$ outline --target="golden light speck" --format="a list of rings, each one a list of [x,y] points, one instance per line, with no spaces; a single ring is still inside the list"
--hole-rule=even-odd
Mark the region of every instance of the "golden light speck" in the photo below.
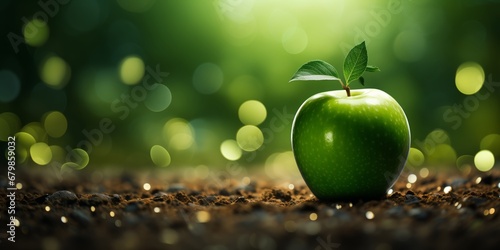
[[[14,221],[14,226],[19,227],[20,225],[20,221],[17,219],[12,220]]]
[[[371,211],[367,211],[365,214],[366,218],[370,220],[374,218],[374,213]]]
[[[147,191],[149,191],[151,189],[151,185],[148,183],[144,183],[143,185],[143,189]]]
[[[51,210],[50,206],[45,206],[45,211],[48,212]]]
[[[153,209],[155,213],[158,213],[162,210],[158,207],[156,207]]]
[[[114,211],[110,211],[109,213],[110,217],[115,217],[115,212]]]
[[[481,177],[477,177],[475,181],[476,185],[477,184],[481,183],[482,179]],[[499,184],[500,186],[500,183]]]
[[[436,189],[436,191],[440,191],[441,189],[442,188],[438,186]]]
[[[421,168],[423,169],[420,169],[419,174],[422,178],[427,178],[429,175],[429,169],[425,168]]]
[[[290,232],[295,232],[297,228],[296,222],[291,220],[287,220],[286,222],[285,220],[284,227],[286,231],[292,233]]]
[[[17,183],[16,186],[17,189],[19,190],[23,188],[23,184],[21,183]]]
[[[387,189],[387,194],[390,195],[393,193],[393,189],[389,189],[388,191]]]
[[[491,214],[491,215],[495,213],[495,208],[490,208],[489,210],[489,214]]]
[[[211,217],[210,213],[209,213],[206,211],[198,211],[196,214],[197,221],[201,223],[206,223],[210,221]]]
[[[312,213],[309,215],[309,219],[312,221],[316,221],[318,219],[318,215],[317,214],[313,212],[314,213]]]
[[[122,225],[122,224],[121,220],[116,220],[114,224],[115,224],[116,227],[121,227]]]
[[[95,212],[96,210],[97,209],[93,206],[91,206],[90,209],[91,212]]]
[[[444,193],[447,194],[452,191],[452,187],[450,186],[446,186],[443,190]]]
[[[489,214],[489,210],[487,209],[483,211],[484,216],[490,215]]]
[[[462,204],[458,204],[456,207],[457,209],[461,209],[462,208]]]
[[[336,209],[341,209],[342,207],[342,205],[338,204],[336,204]]]
[[[288,189],[293,190],[294,188],[294,184],[289,184],[288,187]]]
[[[407,179],[408,179],[408,182],[412,184],[416,182],[417,180],[417,176],[414,174],[410,174]]]
[[[412,186],[412,184],[411,183],[407,183],[406,186],[406,188],[410,189]]]
[[[243,185],[249,185],[251,183],[251,179],[249,177],[245,176],[246,177],[243,177],[241,182],[242,182]]]
[[[164,229],[161,233],[161,241],[166,244],[171,245],[177,243],[179,236],[178,238],[178,234],[175,230],[169,229]]]
[[[500,181],[498,184],[498,188],[500,188]]]
[[[68,221],[66,217],[65,216],[61,216],[61,222],[63,223],[67,223]]]
[[[353,204],[351,203],[349,203],[349,207],[352,208],[353,206]]]

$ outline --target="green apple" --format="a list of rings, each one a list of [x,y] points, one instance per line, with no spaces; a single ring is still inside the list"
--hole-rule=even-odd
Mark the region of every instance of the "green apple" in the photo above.
[[[373,89],[351,90],[351,96],[347,96],[344,90],[326,92],[317,94],[306,100],[299,109],[294,119],[292,127],[292,148],[299,169],[306,183],[317,198],[322,199],[350,199],[382,197],[398,178],[404,166],[410,147],[410,129],[405,113],[398,103],[389,95],[381,90]]]
[[[377,67],[367,65],[368,58],[364,41],[351,50],[345,58],[343,68],[345,83],[340,79],[336,69],[332,65],[320,60],[311,61],[301,66],[290,81],[333,80],[339,81],[344,90],[332,91],[316,94],[305,101],[296,113],[292,126],[292,149],[299,169],[307,185],[316,197],[323,200],[343,200],[366,199],[383,197],[400,175],[405,165],[410,147],[410,129],[405,113],[397,101],[388,94],[378,89],[369,89],[351,90],[349,84],[357,79],[364,85],[363,72],[380,71]]]

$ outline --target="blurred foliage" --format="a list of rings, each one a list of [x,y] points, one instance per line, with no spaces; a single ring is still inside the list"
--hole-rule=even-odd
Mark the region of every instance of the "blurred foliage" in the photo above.
[[[408,165],[418,167],[427,164],[463,167],[479,157],[482,169],[490,169],[491,154],[500,158],[500,118],[499,114],[500,64],[500,29],[498,23],[499,0],[470,0],[450,1],[409,0],[349,1],[345,0],[317,1],[212,0],[204,1],[61,0],[23,1],[5,0],[0,4],[2,37],[0,67],[0,140],[5,141],[9,135],[17,135],[18,163],[55,164],[72,168],[116,166],[222,166],[234,161],[244,166],[265,164],[268,175],[279,175],[280,164],[293,164],[290,146],[290,131],[293,115],[303,101],[317,92],[340,89],[338,82],[288,83],[289,78],[302,63],[314,59],[321,59],[340,67],[347,50],[366,39],[370,64],[379,66],[382,72],[365,76],[367,87],[381,89],[389,93],[403,106],[411,125],[413,144]]]

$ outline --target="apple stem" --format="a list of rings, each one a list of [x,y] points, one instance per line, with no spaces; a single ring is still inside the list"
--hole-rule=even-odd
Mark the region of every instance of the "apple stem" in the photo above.
[[[350,89],[348,85],[344,85],[342,86],[345,91],[347,92],[347,96],[350,97],[351,96],[350,91]]]

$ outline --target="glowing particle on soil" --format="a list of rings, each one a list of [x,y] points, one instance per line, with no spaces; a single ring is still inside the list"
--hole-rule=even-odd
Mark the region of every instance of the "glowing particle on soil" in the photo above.
[[[367,211],[365,214],[366,218],[370,220],[374,218],[374,213],[371,211]]]
[[[66,217],[65,216],[61,216],[61,222],[63,223],[67,223],[68,221]]]
[[[45,211],[48,212],[52,209],[48,206],[45,206]]]
[[[456,209],[461,209],[462,208],[462,204],[458,204],[456,207],[458,208]]]
[[[319,216],[315,213],[311,213],[309,216],[309,219],[312,221],[316,221],[318,217]]]
[[[115,212],[114,211],[110,211],[109,213],[110,217],[115,217]]]
[[[414,174],[410,174],[408,177],[408,182],[413,184],[414,183],[417,181],[417,176]]]
[[[420,168],[419,175],[423,178],[424,178],[428,177],[429,173],[429,170],[426,168],[422,168],[421,170]]]
[[[294,184],[289,184],[288,187],[291,191],[292,190],[294,189]]]
[[[452,187],[450,186],[446,186],[443,190],[444,193],[447,194],[451,191],[452,191]]]
[[[143,186],[144,190],[148,191],[149,190],[151,189],[151,185],[148,183],[144,183]]]
[[[95,212],[96,210],[97,209],[93,206],[90,207],[91,212]]]
[[[161,210],[159,207],[155,207],[154,210],[155,213],[159,213]]]
[[[484,216],[490,215],[489,214],[489,210],[487,209],[483,211]]]
[[[498,184],[498,188],[500,188],[500,181]]]
[[[412,187],[412,184],[411,183],[407,183],[406,186],[408,189]]]
[[[481,177],[477,177],[475,181],[476,185],[477,184],[481,183],[482,179]],[[499,182],[499,186],[500,188],[500,184]]]
[[[17,183],[16,186],[17,189],[19,190],[23,188],[23,184],[21,183]]]
[[[206,223],[210,221],[211,217],[210,213],[209,213],[206,211],[199,211],[196,213],[196,217],[198,221],[198,222],[202,223]]]
[[[122,225],[122,224],[121,220],[116,220],[114,224],[115,224],[116,227],[121,227]]]
[[[336,209],[341,209],[342,207],[342,205],[340,204],[336,204]]]
[[[389,189],[388,191],[387,189],[387,194],[390,195],[393,193],[393,189]]]
[[[20,221],[17,219],[12,220],[14,221],[14,226],[19,227],[20,225]]]
[[[442,190],[441,189],[441,187],[439,186],[435,189],[438,191]]]
[[[288,232],[295,232],[297,228],[296,222],[291,220],[287,220],[289,221],[285,221],[284,225],[284,229]]]
[[[495,212],[495,208],[490,208],[489,210],[489,214],[494,214]]]
[[[245,176],[245,177],[242,178],[242,184],[245,185],[249,185],[251,181],[251,179],[250,178]]]
[[[351,207],[352,209],[353,205],[352,203],[351,203],[349,203],[349,207]]]

